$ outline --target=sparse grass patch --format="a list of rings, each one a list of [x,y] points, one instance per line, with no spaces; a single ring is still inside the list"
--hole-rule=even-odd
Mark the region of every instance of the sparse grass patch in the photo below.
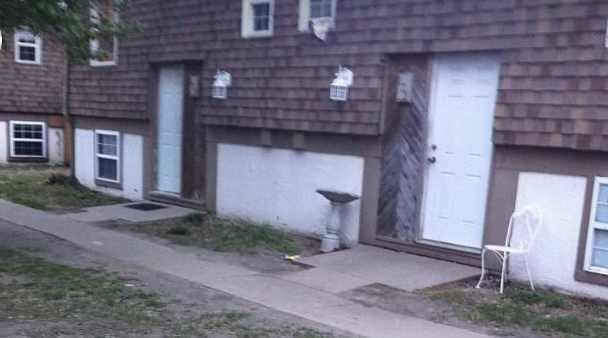
[[[120,226],[132,231],[141,232],[168,239],[179,244],[197,246],[223,252],[252,252],[260,248],[266,249],[285,254],[297,254],[302,250],[298,245],[286,232],[267,225],[257,224],[243,220],[226,219],[206,214],[192,214],[185,218],[138,224],[125,224]]]
[[[165,307],[158,295],[127,287],[117,278],[104,273],[88,270],[82,270],[52,263],[14,251],[0,249],[0,275],[11,281],[3,284],[0,290],[0,318],[6,320],[8,316],[25,320],[63,320],[72,318],[103,318],[130,325],[150,325],[157,322],[160,308]]]
[[[0,198],[6,199],[15,203],[22,204],[40,210],[76,210],[81,208],[126,202],[124,199],[113,197],[97,192],[91,190],[81,185],[74,179],[63,174],[58,173],[38,172],[30,170],[22,174],[4,171],[0,171]]]
[[[446,288],[424,290],[424,294],[433,300],[449,303],[455,312],[461,315],[462,319],[485,325],[508,329],[524,328],[554,337],[573,338],[601,338],[608,337],[608,303],[568,296],[548,290],[538,290],[534,292],[524,286],[516,285],[511,285],[505,290],[505,294],[501,295],[492,290],[485,289],[477,290],[471,284],[450,286]]]
[[[171,337],[284,338],[330,338],[334,336],[305,328],[279,325],[262,325],[251,313],[235,311],[200,313],[181,312],[177,315],[171,301],[162,299],[158,294],[127,285],[116,276],[96,270],[78,269],[54,263],[16,251],[0,249],[0,319],[7,328],[12,322],[47,323],[55,323],[61,335],[79,337]],[[51,332],[43,335],[33,334],[32,336],[40,337],[55,336]]]

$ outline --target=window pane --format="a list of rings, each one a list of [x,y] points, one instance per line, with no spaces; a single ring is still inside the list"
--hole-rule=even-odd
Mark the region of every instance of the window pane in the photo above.
[[[42,125],[17,124],[13,125],[13,138],[20,139],[38,139],[43,140],[43,129]]]
[[[117,137],[114,135],[97,134],[98,149],[98,153],[100,154],[113,156],[117,156]]]
[[[98,158],[98,177],[100,178],[112,180],[117,180],[117,169],[118,171],[117,165],[117,161],[115,160],[100,158]]]
[[[607,223],[608,223],[608,205],[600,204],[599,203],[596,207],[596,213],[595,218],[596,222]]]
[[[333,4],[332,0],[310,0],[310,18],[332,17],[333,8]]]
[[[270,26],[270,3],[263,3],[259,4],[253,4],[253,27],[254,31],[265,31],[269,30]]]
[[[42,142],[32,141],[16,141],[13,143],[14,149],[14,155],[19,156],[43,156],[43,146]]]
[[[593,247],[596,248],[602,248],[608,250],[608,231],[596,229],[595,231],[594,229],[594,240]]]
[[[599,185],[598,196],[598,201],[596,202],[603,203],[607,203],[608,205],[608,184],[601,184]]]
[[[36,48],[34,47],[30,47],[20,46],[19,49],[19,60],[24,61],[32,61],[32,62],[36,61]]]

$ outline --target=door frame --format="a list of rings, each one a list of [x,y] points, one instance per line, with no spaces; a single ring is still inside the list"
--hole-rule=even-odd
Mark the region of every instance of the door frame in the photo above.
[[[433,126],[433,122],[436,115],[435,109],[437,105],[435,92],[436,93],[438,85],[439,74],[438,70],[440,58],[455,55],[493,55],[499,62],[498,81],[500,81],[500,53],[495,51],[489,51],[485,52],[472,52],[450,53],[435,54],[431,56],[431,73],[428,80],[430,81],[429,92],[429,103],[427,117],[424,160],[422,191],[419,218],[419,225],[415,242],[421,244],[475,254],[480,254],[483,247],[487,223],[489,195],[491,183],[493,176],[495,147],[493,141],[489,157],[489,163],[490,169],[488,177],[488,184],[486,188],[485,207],[485,211],[483,217],[483,225],[481,234],[482,244],[480,248],[469,247],[460,245],[426,239],[423,236],[427,207],[429,173],[427,160],[429,153],[429,139]],[[493,120],[495,117],[495,108],[492,114]],[[494,132],[494,128],[492,126],[492,136]],[[501,82],[498,82],[499,87]]]

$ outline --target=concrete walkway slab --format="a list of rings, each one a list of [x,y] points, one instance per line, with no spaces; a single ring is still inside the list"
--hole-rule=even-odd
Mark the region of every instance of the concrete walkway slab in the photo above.
[[[479,276],[480,272],[478,268],[463,265],[389,250],[365,245],[358,245],[352,249],[304,258],[300,262],[314,266],[325,273],[335,275],[335,277],[330,277],[344,280],[346,284],[351,283],[357,284],[367,280],[366,284],[379,283],[407,291],[412,291],[460,280]],[[289,276],[294,280],[315,287],[320,285],[318,281],[309,279],[315,272],[309,272],[300,276]],[[320,271],[318,275],[324,275]]]
[[[64,215],[80,222],[92,223],[103,222],[118,220],[125,220],[131,222],[147,222],[183,217],[198,211],[195,210],[172,205],[155,202],[141,201],[104,206],[85,208],[83,212],[68,214]],[[142,203],[150,203],[164,207],[156,210],[144,211],[127,207],[129,206]]]
[[[368,307],[342,298],[335,294],[276,276],[260,274],[242,267],[228,265],[220,262],[205,261],[192,254],[180,253],[168,247],[125,234],[97,227],[77,221],[69,217],[50,214],[0,200],[0,219],[47,233],[69,241],[87,249],[121,260],[163,272],[253,301],[281,311],[359,335],[376,338],[489,338],[489,336],[465,330],[401,315],[375,308]],[[340,267],[338,259],[327,256],[332,265]],[[348,266],[353,267],[353,261],[348,261]]]

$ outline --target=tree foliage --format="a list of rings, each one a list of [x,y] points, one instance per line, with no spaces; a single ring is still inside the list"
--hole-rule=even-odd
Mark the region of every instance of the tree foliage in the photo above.
[[[114,5],[115,11],[119,14],[125,10],[127,5],[127,0],[0,0],[0,31],[4,33],[5,37],[16,29],[26,27],[38,34],[51,34],[62,43],[71,61],[80,62],[93,57],[90,47],[90,40],[110,34],[117,36],[121,36],[133,30],[135,26],[122,20],[117,21],[114,16],[104,15],[99,15],[99,20],[93,22],[89,21],[90,6],[97,6],[109,3]]]

